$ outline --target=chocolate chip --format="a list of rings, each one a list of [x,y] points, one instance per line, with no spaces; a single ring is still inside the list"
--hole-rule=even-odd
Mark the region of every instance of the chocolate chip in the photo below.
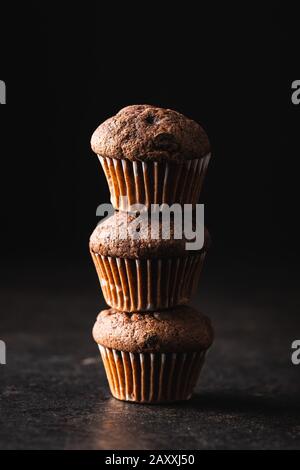
[[[145,119],[145,121],[148,122],[146,123],[150,125],[154,124],[156,119],[154,115],[150,114],[148,114]]]
[[[154,140],[154,144],[157,149],[159,149],[175,151],[178,149],[178,144],[175,137],[172,134],[164,132],[156,135],[153,140]]]

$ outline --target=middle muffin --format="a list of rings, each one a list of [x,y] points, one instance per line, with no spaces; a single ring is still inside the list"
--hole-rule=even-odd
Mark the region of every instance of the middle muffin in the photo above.
[[[99,223],[90,238],[90,250],[97,272],[104,297],[107,304],[116,309],[129,312],[140,311],[149,311],[167,308],[188,303],[197,285],[205,256],[211,239],[206,228],[204,234],[204,244],[202,248],[197,250],[186,250],[187,238],[176,239],[174,233],[174,226],[171,221],[169,236],[165,239],[161,222],[142,224],[138,233],[132,223],[136,217],[124,212],[116,212],[115,214]],[[158,238],[153,238],[153,230],[158,234]]]

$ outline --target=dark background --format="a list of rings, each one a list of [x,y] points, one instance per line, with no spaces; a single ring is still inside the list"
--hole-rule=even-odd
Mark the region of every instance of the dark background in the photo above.
[[[3,448],[132,448],[184,448],[299,447],[299,370],[290,363],[290,344],[300,336],[297,220],[299,140],[299,109],[291,104],[291,82],[298,78],[296,45],[297,17],[290,12],[284,12],[276,2],[256,6],[251,2],[203,2],[179,4],[168,2],[105,6],[100,2],[66,7],[28,2],[24,6],[1,5],[1,38],[0,77],[7,83],[7,105],[0,108],[1,202],[1,309],[0,338],[5,339],[8,350],[8,365],[0,369],[2,416],[6,417],[0,440]],[[96,352],[90,332],[96,314],[104,305],[88,250],[88,238],[97,222],[95,211],[99,203],[109,201],[109,192],[100,165],[89,144],[91,134],[100,123],[125,105],[146,103],[173,108],[200,122],[208,133],[213,151],[202,199],[206,206],[205,219],[213,240],[196,303],[214,322],[217,337],[200,395],[187,407],[164,409],[155,414],[148,406],[141,412],[110,399],[102,371],[100,393],[98,365],[93,362]],[[131,426],[140,440],[125,438],[124,430]],[[101,412],[109,419],[99,425]],[[94,427],[101,429],[100,436],[94,435]],[[112,430],[115,438],[106,439]]]
[[[89,234],[96,223],[95,210],[98,204],[110,198],[98,160],[90,149],[89,140],[94,129],[104,120],[128,104],[145,103],[174,108],[200,122],[208,132],[212,144],[213,154],[202,200],[207,204],[206,219],[214,240],[216,257],[240,258],[249,255],[264,263],[273,258],[275,247],[280,252],[290,227],[283,227],[277,204],[284,195],[279,189],[289,184],[285,179],[278,184],[275,174],[282,175],[285,167],[280,151],[281,144],[286,149],[287,136],[282,136],[283,125],[280,119],[280,99],[290,100],[290,84],[280,82],[280,42],[278,8],[255,8],[251,5],[225,5],[201,3],[197,11],[191,3],[185,7],[163,8],[157,2],[140,9],[128,6],[108,9],[100,4],[53,10],[31,2],[11,13],[2,42],[2,78],[7,80],[8,107],[1,109],[1,144],[2,164],[10,170],[9,181],[4,177],[3,222],[2,235],[10,252],[20,248],[20,237],[31,257],[46,252],[62,255],[72,251],[72,258],[85,258]]]

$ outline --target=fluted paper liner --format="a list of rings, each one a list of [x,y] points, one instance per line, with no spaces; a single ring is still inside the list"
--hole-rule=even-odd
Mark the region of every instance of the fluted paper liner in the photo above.
[[[205,255],[205,251],[197,254],[181,257],[154,259],[141,259],[115,258],[98,254],[91,252],[105,300],[108,305],[119,310],[128,312],[141,311],[152,311],[161,308],[169,308],[179,305],[183,305],[188,303],[196,288],[202,267]]]
[[[206,351],[202,351],[186,353],[132,353],[115,350],[99,345],[101,355],[112,395],[117,399],[142,403],[158,403],[185,400],[190,398],[199,376],[204,362]]]
[[[111,195],[111,202],[115,209],[127,211],[129,205],[136,204],[144,204],[148,209],[153,204],[161,204],[163,203],[171,205],[174,203],[185,204],[197,204],[210,158],[210,153],[201,159],[186,160],[182,162],[151,162],[131,161],[124,159],[120,159],[98,156],[104,171],[109,187]],[[120,196],[127,196],[128,205],[124,200],[119,200]]]

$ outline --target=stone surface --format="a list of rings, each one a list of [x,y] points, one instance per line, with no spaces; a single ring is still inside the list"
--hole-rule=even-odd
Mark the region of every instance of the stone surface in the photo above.
[[[6,281],[1,289],[2,308],[0,336],[7,344],[7,365],[0,365],[0,449],[208,449],[239,448],[300,448],[300,367],[291,364],[291,341],[300,337],[299,304],[296,286],[283,287],[274,270],[271,277],[263,273],[259,282],[256,271],[234,281],[229,274],[215,269],[206,272],[199,290],[199,298],[193,303],[212,319],[216,332],[215,344],[210,352],[194,397],[189,403],[166,406],[148,406],[119,402],[110,396],[99,354],[91,336],[91,330],[98,311],[104,306],[92,268],[85,272],[71,269],[42,275],[38,269],[30,275],[20,275],[18,285],[14,273],[6,272]]]

